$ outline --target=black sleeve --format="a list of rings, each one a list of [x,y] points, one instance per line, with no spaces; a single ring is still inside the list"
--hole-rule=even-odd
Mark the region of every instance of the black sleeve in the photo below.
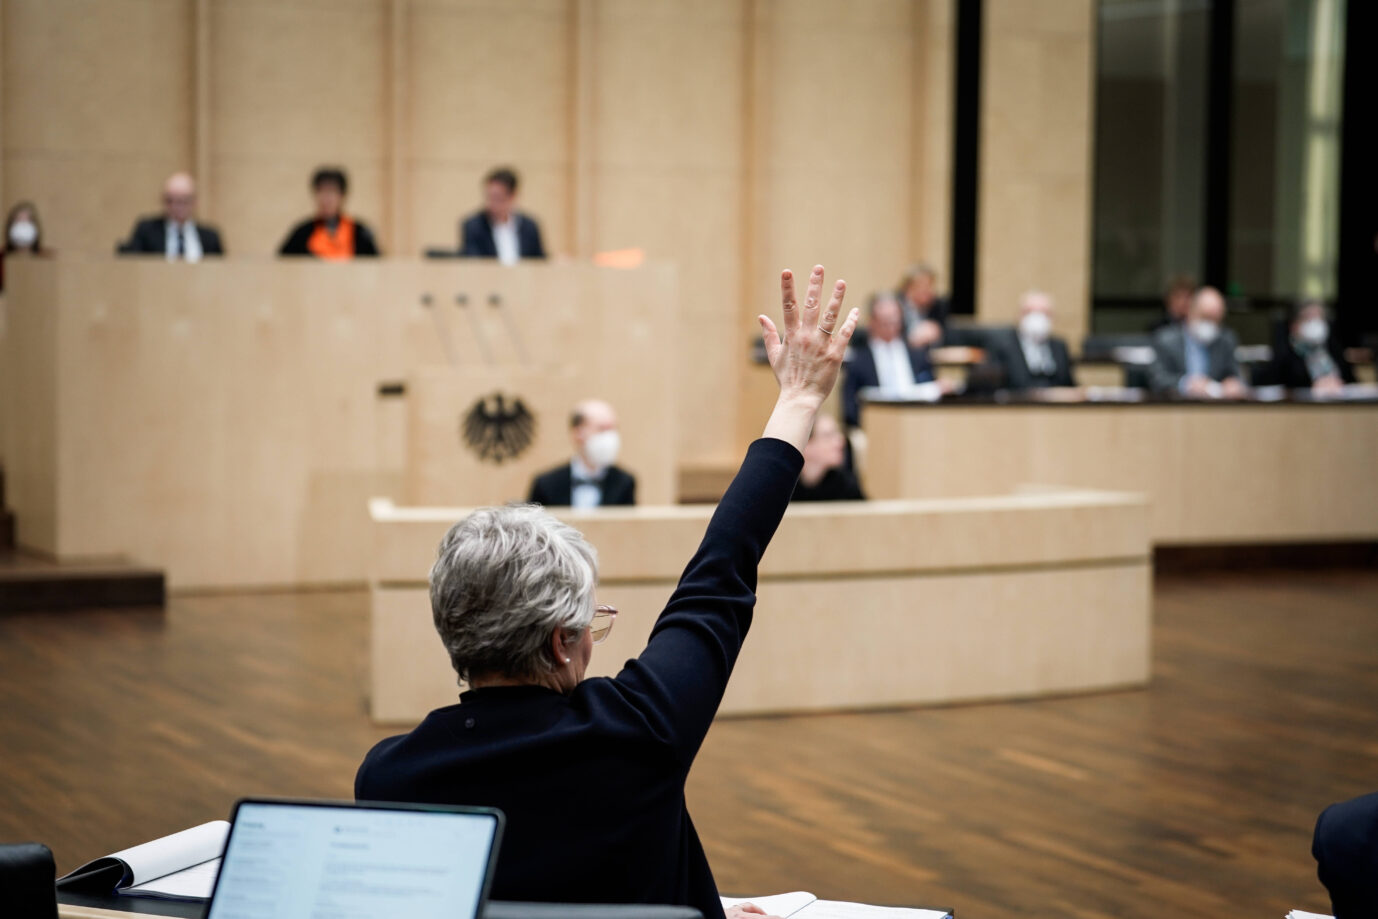
[[[658,738],[667,743],[687,770],[712,723],[752,619],[759,563],[785,512],[803,464],[801,452],[783,441],[763,437],[752,444],[740,469],[709,522],[704,538],[652,631],[647,647],[610,682]]]
[[[154,251],[145,247],[142,231],[146,222],[142,219],[137,219],[127,239],[117,247],[117,254],[136,254]]]
[[[541,259],[547,259],[547,254],[544,247],[539,224],[534,220],[528,218],[531,228],[531,233],[534,241],[532,258]]]
[[[843,469],[844,480],[845,484],[844,493],[844,500],[865,501],[866,497],[861,487],[857,476],[851,470]]]
[[[355,221],[355,256],[379,256],[381,253],[371,229],[361,222]]]
[[[527,499],[527,503],[545,505],[550,503],[548,497],[543,486],[543,482],[544,476],[536,476],[532,481]]]
[[[630,506],[634,506],[637,504],[636,495],[636,480],[634,476],[629,475],[630,480],[629,485],[626,504]]]
[[[279,256],[311,256],[307,245],[314,228],[314,221],[305,221],[294,228],[282,244],[278,252]]]
[[[459,253],[460,257],[481,257],[477,239],[474,233],[474,220],[466,218],[461,220],[460,229],[461,240]]]
[[[209,227],[203,227],[206,239],[203,243],[203,254],[210,255],[223,256],[225,253],[221,236],[216,228]]]
[[[1060,358],[1057,362],[1058,377],[1055,385],[1071,387],[1076,385],[1069,349],[1064,341],[1057,342]]]

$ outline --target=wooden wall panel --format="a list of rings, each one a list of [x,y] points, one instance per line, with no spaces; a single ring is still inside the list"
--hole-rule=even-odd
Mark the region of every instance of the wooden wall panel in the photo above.
[[[211,8],[210,91],[211,175],[205,178],[213,190],[214,212],[204,215],[225,230],[227,250],[238,255],[274,253],[293,225],[313,212],[308,183],[312,171],[321,164],[342,165],[351,178],[348,210],[382,234],[390,185],[387,46],[389,17],[387,0],[215,0]]]

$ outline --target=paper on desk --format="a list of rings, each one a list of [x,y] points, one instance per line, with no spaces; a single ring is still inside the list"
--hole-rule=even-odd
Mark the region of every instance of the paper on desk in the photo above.
[[[149,882],[219,858],[223,852],[230,827],[229,823],[223,820],[216,820],[115,853],[110,857],[121,861],[128,866],[128,882],[133,885],[144,885]]]
[[[944,910],[889,907],[847,902],[817,900],[801,913],[801,919],[945,919],[952,914]]]
[[[1331,915],[1325,914],[1314,913],[1301,910],[1293,910],[1289,912],[1287,919],[1335,919]]]
[[[210,899],[222,859],[218,857],[186,869],[156,879],[135,887],[124,888],[119,893],[129,895],[159,897],[173,899],[200,900]]]
[[[816,898],[813,894],[805,892],[792,892],[776,895],[748,898],[720,897],[724,910],[747,903],[760,907],[770,916],[776,916],[787,919],[805,907],[815,902]]]

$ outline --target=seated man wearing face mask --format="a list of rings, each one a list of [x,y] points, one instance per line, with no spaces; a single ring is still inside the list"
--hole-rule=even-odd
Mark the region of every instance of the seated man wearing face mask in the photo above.
[[[1225,303],[1219,291],[1211,287],[1203,287],[1193,295],[1185,326],[1170,326],[1159,330],[1154,337],[1155,360],[1149,371],[1151,388],[1158,393],[1176,393],[1198,399],[1241,398],[1247,394],[1235,353],[1238,343],[1235,334],[1222,326],[1225,313]]]
[[[1272,361],[1261,371],[1255,383],[1265,382],[1293,389],[1311,389],[1318,393],[1339,391],[1344,385],[1355,381],[1353,370],[1344,357],[1338,343],[1333,340],[1324,304],[1316,299],[1299,303],[1294,309],[1285,336],[1274,344]]]
[[[570,431],[574,454],[570,462],[540,475],[533,481],[528,501],[549,507],[570,506],[578,509],[635,504],[635,477],[615,465],[621,447],[616,414],[608,403],[598,400],[586,400],[575,406],[571,414]]]
[[[1004,375],[1004,388],[1011,391],[1076,386],[1065,340],[1052,335],[1052,300],[1048,294],[1035,290],[1025,292],[1020,301],[1020,317],[1016,328],[992,333],[988,346],[992,358],[999,363]]]

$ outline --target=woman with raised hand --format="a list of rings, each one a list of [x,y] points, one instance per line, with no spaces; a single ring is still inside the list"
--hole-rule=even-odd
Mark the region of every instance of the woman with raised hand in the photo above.
[[[690,905],[713,919],[724,915],[711,871],[687,810],[683,791],[689,770],[716,713],[752,619],[759,562],[785,511],[803,465],[802,451],[820,406],[833,387],[858,318],[855,309],[841,316],[845,282],[838,281],[824,303],[824,269],[816,266],[799,304],[791,272],[782,272],[783,330],[761,315],[767,355],[781,390],[762,437],[752,444],[641,654],[611,678],[584,678],[594,647],[610,630],[617,611],[596,604],[597,554],[578,532],[534,505],[480,509],[449,530],[429,576],[434,622],[460,680],[469,683],[458,704],[433,711],[413,732],[382,741],[368,753],[356,776],[356,797],[365,800],[483,805],[503,809],[508,822],[492,892],[496,899]]]

